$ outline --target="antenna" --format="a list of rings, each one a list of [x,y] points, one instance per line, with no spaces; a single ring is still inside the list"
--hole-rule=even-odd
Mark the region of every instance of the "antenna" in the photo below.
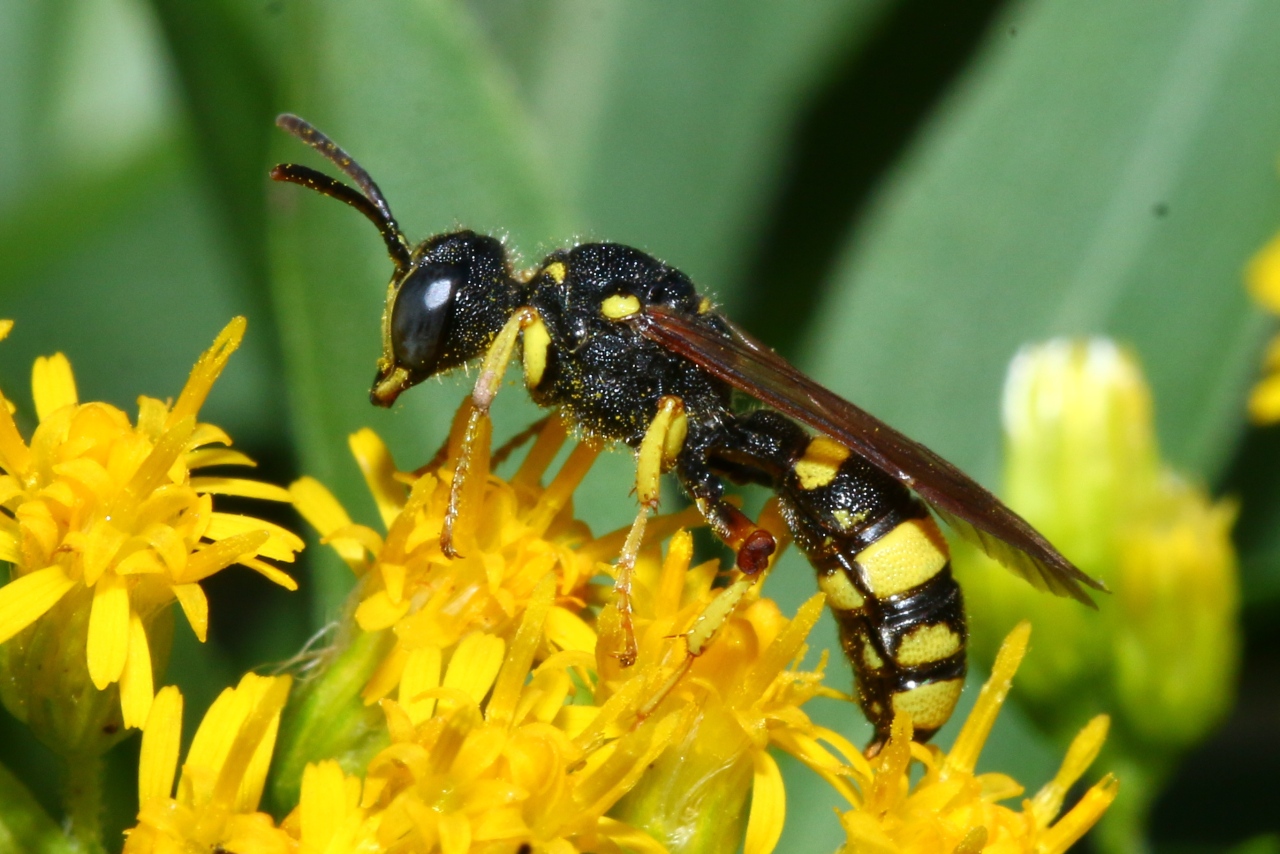
[[[378,228],[393,262],[400,271],[406,271],[411,264],[411,253],[409,245],[394,218],[380,189],[364,169],[340,147],[321,132],[300,117],[286,113],[279,116],[275,122],[278,126],[316,150],[336,166],[359,187],[360,192],[336,179],[308,167],[295,164],[279,164],[271,169],[270,176],[273,180],[299,184],[348,204],[361,212]]]

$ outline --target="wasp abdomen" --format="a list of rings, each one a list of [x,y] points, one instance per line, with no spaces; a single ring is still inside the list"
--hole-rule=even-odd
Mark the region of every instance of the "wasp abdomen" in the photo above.
[[[895,710],[911,714],[916,739],[924,741],[947,721],[959,697],[965,673],[965,623],[960,589],[952,576],[946,542],[925,505],[897,481],[829,437],[811,437],[797,425],[775,412],[754,412],[740,419],[734,431],[735,451],[723,453],[725,472],[740,479],[764,481],[777,491],[796,544],[815,568],[820,586],[839,625],[843,649],[854,668],[859,703],[876,728],[878,741],[887,738]]]

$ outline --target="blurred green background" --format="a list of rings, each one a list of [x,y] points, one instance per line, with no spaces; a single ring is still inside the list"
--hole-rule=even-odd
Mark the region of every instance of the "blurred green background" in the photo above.
[[[62,349],[72,359],[82,395],[131,409],[137,394],[176,395],[193,360],[233,313],[250,317],[249,336],[204,410],[279,483],[306,472],[325,480],[364,522],[375,518],[344,441],[365,424],[386,435],[403,468],[414,468],[438,446],[465,382],[430,383],[388,413],[367,405],[389,263],[370,224],[343,206],[265,177],[272,162],[318,160],[271,124],[280,110],[302,114],[347,147],[378,180],[410,238],[465,225],[503,235],[525,263],[574,240],[607,239],[636,245],[687,271],[742,324],[833,388],[997,487],[1000,468],[999,394],[1006,364],[1020,344],[1059,335],[1112,335],[1138,352],[1154,388],[1160,442],[1171,463],[1218,494],[1238,495],[1246,648],[1236,709],[1210,742],[1190,754],[1156,807],[1151,835],[1156,851],[1223,851],[1275,826],[1280,730],[1280,432],[1248,428],[1242,409],[1271,322],[1245,298],[1241,266],[1280,226],[1280,4],[1262,0],[1145,3],[1109,1],[749,0],[380,0],[0,0],[0,315],[18,323],[0,350],[0,385],[29,417],[28,373],[34,356]],[[317,548],[300,569],[303,592],[288,595],[248,572],[225,572],[210,582],[212,626],[205,649],[181,629],[169,679],[183,686],[193,716],[245,668],[288,657],[336,612],[351,579]],[[782,850],[831,851],[842,837],[823,783],[789,765],[792,789]],[[1035,787],[1050,776],[1060,754],[1010,708],[983,762]],[[632,515],[629,455],[608,454],[578,500],[597,531],[625,524]],[[55,805],[56,764],[8,718],[0,722],[0,758]],[[792,554],[769,586],[789,610],[814,591],[810,570]],[[514,383],[497,404],[498,437],[533,420],[533,407]],[[130,819],[132,743],[114,754],[122,785],[111,796],[117,826]],[[852,708],[831,701],[814,715],[863,742],[869,729]],[[815,645],[834,645],[834,629],[825,622]],[[832,682],[847,686],[845,665],[835,663]]]

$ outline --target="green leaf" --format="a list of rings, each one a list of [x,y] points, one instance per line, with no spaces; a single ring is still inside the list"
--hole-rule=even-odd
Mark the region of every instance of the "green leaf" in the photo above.
[[[1280,114],[1267,108],[1280,59],[1268,35],[1280,21],[1280,7],[1259,3],[1175,4],[1155,16],[1130,4],[1041,2],[1020,5],[993,30],[982,55],[890,182],[865,227],[853,238],[835,289],[819,312],[806,363],[823,380],[992,484],[999,457],[998,398],[1005,366],[1020,344],[1056,335],[1109,335],[1135,348],[1152,381],[1163,448],[1178,466],[1204,479],[1214,476],[1225,463],[1243,418],[1242,396],[1254,369],[1260,317],[1241,290],[1240,267],[1280,220],[1280,196],[1273,178]]]
[[[58,824],[51,819],[22,783],[5,768],[0,765],[0,850],[19,852],[45,852],[49,854],[69,853],[79,850],[62,831]]]
[[[1194,477],[1212,481],[1227,463],[1243,421],[1243,397],[1255,367],[1262,318],[1243,293],[1241,267],[1280,223],[1280,193],[1273,168],[1280,141],[1280,114],[1271,108],[1280,61],[1274,42],[1280,7],[1264,3],[1166,4],[1158,15],[1137,4],[1043,2],[1016,4],[992,26],[981,52],[889,178],[849,245],[826,299],[816,310],[803,364],[818,379],[995,486],[1000,464],[999,398],[1007,362],[1023,343],[1058,335],[1111,335],[1137,350],[1152,383],[1165,456]],[[996,737],[982,764],[1036,788],[1045,776]],[[830,803],[799,780],[787,826],[817,826]],[[808,585],[799,571],[770,583]],[[940,738],[949,742],[955,723]]]
[[[676,0],[600,3],[583,0],[563,0],[529,5],[473,0],[503,48],[555,160],[557,189],[579,207],[587,237],[636,245],[683,269],[712,294],[730,299],[761,227],[764,210],[786,166],[785,154],[795,120],[841,52],[854,52],[876,22],[887,0],[817,0],[800,4],[734,0],[689,3]]]

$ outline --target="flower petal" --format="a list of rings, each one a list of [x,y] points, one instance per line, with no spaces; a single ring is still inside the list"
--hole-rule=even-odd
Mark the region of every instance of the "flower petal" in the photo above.
[[[505,644],[501,638],[481,632],[473,632],[462,639],[455,650],[449,664],[443,684],[444,688],[462,690],[478,704],[490,690],[503,662]]]
[[[407,498],[405,486],[395,479],[396,470],[394,462],[384,442],[373,430],[365,428],[350,435],[348,443],[377,506],[384,525],[389,528],[406,504]]]
[[[97,690],[104,690],[119,679],[127,660],[130,638],[130,603],[127,583],[114,575],[105,575],[95,587],[88,628],[87,661],[90,676]]]
[[[70,363],[61,352],[49,357],[38,357],[33,365],[32,391],[37,417],[42,422],[55,411],[64,407],[74,405],[78,402],[77,391]]]
[[[187,467],[192,470],[204,467],[226,465],[240,465],[252,467],[256,467],[256,461],[241,452],[225,448],[206,448],[187,452],[185,460]]]
[[[1118,793],[1119,781],[1112,775],[1108,774],[1086,792],[1079,802],[1058,822],[1041,837],[1038,849],[1039,854],[1063,854],[1093,826],[1115,799]]]
[[[17,563],[22,559],[22,554],[19,536],[5,524],[8,520],[0,513],[0,562]]]
[[[1038,792],[1030,802],[1030,809],[1040,827],[1047,827],[1057,815],[1069,790],[1095,760],[1105,741],[1109,727],[1109,716],[1097,715],[1074,738],[1055,777]]]
[[[291,484],[289,490],[294,504],[298,512],[314,527],[321,537],[327,537],[337,529],[353,524],[350,516],[329,490],[315,478],[303,477]]]
[[[233,318],[219,334],[210,348],[199,356],[170,414],[168,425],[172,426],[184,418],[195,418],[230,356],[241,344],[247,323],[244,317],[237,316]]]
[[[1013,678],[1026,652],[1031,629],[1030,622],[1023,621],[1015,627],[1001,645],[989,679],[982,688],[974,707],[959,733],[945,762],[944,774],[951,771],[971,773],[976,766],[978,757],[1012,685]]]
[[[17,429],[7,400],[0,394],[0,467],[10,474],[21,478],[26,475],[30,466],[30,451]]]
[[[218,540],[250,531],[266,530],[270,535],[269,539],[257,550],[262,557],[271,559],[292,562],[296,553],[303,549],[305,543],[293,533],[282,527],[251,516],[215,512],[210,516],[209,525],[204,534],[208,539]]]
[[[139,764],[139,803],[144,808],[151,800],[168,799],[172,795],[181,741],[183,701],[180,691],[174,686],[166,686],[155,696],[142,736]]]
[[[313,764],[308,764],[303,771],[299,804],[300,837],[304,851],[325,852],[348,820],[353,810],[358,808],[358,791],[354,803],[350,796],[348,781],[339,764],[332,759]]]
[[[200,642],[205,642],[207,638],[208,620],[208,600],[199,583],[175,584],[172,589],[193,631]]]
[[[0,642],[6,641],[28,626],[45,613],[69,591],[75,582],[68,578],[60,566],[54,565],[19,577],[0,588]]]
[[[421,696],[426,693],[440,687],[441,665],[441,650],[434,646],[428,646],[408,652],[399,686],[399,703],[415,725],[431,717],[434,713],[436,702],[434,696]]]
[[[257,530],[229,537],[207,545],[190,555],[186,569],[180,578],[174,579],[183,582],[193,582],[201,580],[245,558],[253,557],[270,536],[267,531]]]
[[[506,726],[511,722],[514,716],[521,689],[525,684],[543,633],[543,627],[553,600],[556,579],[554,574],[548,573],[538,583],[530,598],[516,634],[511,643],[510,650],[494,685],[493,693],[486,710],[486,717],[495,724]]]
[[[776,761],[765,750],[752,751],[754,774],[750,812],[743,850],[745,854],[770,854],[775,849],[782,832],[786,808],[786,795],[781,773]]]
[[[247,479],[215,476],[193,477],[189,481],[192,488],[201,493],[238,496],[289,503],[292,499],[287,489],[271,484]]]
[[[124,725],[129,728],[141,728],[147,720],[154,697],[153,671],[148,639],[141,618],[135,613],[131,613],[129,619],[128,655],[120,679],[120,696]]]

